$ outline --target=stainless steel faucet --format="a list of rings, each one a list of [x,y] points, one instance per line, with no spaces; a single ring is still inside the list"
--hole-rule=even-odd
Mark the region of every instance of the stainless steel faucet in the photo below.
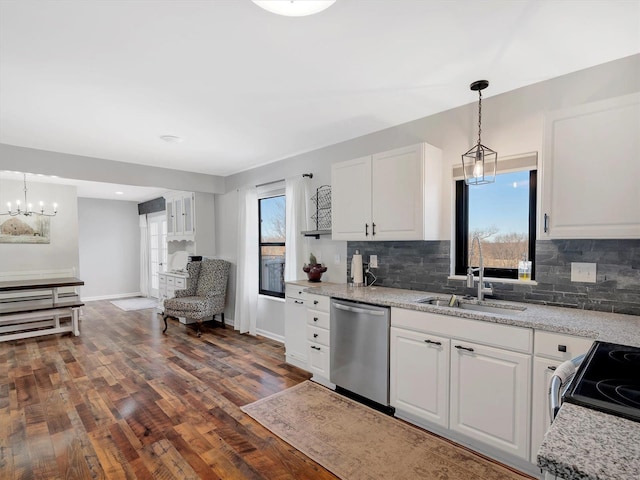
[[[473,273],[477,271],[478,273],[478,293],[477,295],[478,301],[483,301],[485,293],[493,293],[493,287],[485,289],[484,284],[484,273],[483,258],[480,238],[477,234],[473,236],[471,248],[469,253],[472,253],[474,245],[477,241],[479,253],[479,267],[477,268],[468,267],[467,274],[467,287],[472,288],[474,287],[474,277]]]

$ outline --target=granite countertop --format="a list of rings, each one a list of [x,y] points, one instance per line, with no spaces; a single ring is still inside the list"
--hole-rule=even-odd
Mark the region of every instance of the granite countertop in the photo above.
[[[449,299],[443,294],[382,287],[354,287],[343,284],[332,284],[314,283],[312,288],[306,290],[310,293],[366,303],[402,308],[480,320],[490,322],[536,329],[597,339],[603,341],[640,347],[640,317],[636,316],[539,305],[534,304],[499,301],[488,299],[481,304],[492,306],[511,307],[513,312],[503,314],[482,312],[417,303],[418,300],[430,297]],[[478,302],[464,300],[458,297],[462,302],[473,303]]]
[[[536,459],[532,459],[541,468],[564,479],[573,480],[635,480],[639,478],[640,466],[640,423],[572,404],[564,403],[546,435]],[[427,297],[448,298],[444,294],[380,287],[353,287],[343,284],[316,284],[306,290],[310,293],[348,300],[435,313],[586,337],[608,342],[640,347],[640,317],[635,316],[538,305],[533,304],[486,300],[483,304],[515,308],[512,313],[486,313],[432,305],[416,302]],[[525,307],[522,311],[515,309]]]

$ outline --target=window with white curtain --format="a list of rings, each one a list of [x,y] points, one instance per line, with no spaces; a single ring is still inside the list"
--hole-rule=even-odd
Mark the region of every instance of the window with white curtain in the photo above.
[[[258,195],[259,243],[259,290],[260,294],[284,298],[285,291],[284,280],[285,265],[286,213],[286,206],[284,182],[276,182],[259,188]]]

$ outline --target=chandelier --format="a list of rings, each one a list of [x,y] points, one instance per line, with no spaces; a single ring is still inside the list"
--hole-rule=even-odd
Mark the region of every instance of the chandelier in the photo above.
[[[57,203],[53,203],[53,213],[45,213],[44,204],[41,200],[39,203],[40,211],[33,211],[33,204],[28,202],[27,193],[26,174],[23,174],[24,190],[24,205],[23,207],[20,200],[16,200],[16,209],[12,211],[12,203],[7,201],[7,212],[0,213],[2,215],[19,216],[17,215],[29,216],[33,215],[51,217],[57,215]]]
[[[497,163],[497,152],[487,147],[481,143],[482,90],[488,87],[489,83],[487,80],[480,80],[472,83],[469,88],[473,91],[478,91],[479,96],[478,117],[478,140],[476,145],[464,154],[462,156],[462,160],[465,183],[468,185],[481,185],[495,182],[496,169]]]

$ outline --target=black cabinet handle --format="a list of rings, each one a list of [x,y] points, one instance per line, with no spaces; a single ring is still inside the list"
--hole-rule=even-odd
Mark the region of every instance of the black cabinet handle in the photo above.
[[[544,228],[544,233],[547,233],[548,231],[548,219],[549,217],[545,212],[544,217],[544,225],[543,230]]]
[[[313,320],[315,322],[319,321],[318,320],[318,317],[314,317]]]
[[[558,345],[558,351],[561,352],[567,352],[567,349],[566,345]]]
[[[315,332],[313,335],[314,338],[317,338],[318,336],[317,332],[316,334]]]
[[[372,236],[375,236],[376,232],[375,234],[375,230],[376,224],[374,223],[372,223]]]
[[[474,350],[473,348],[461,346],[462,345],[455,345],[456,350],[457,349],[464,350],[471,352],[475,351]]]
[[[427,339],[423,341],[429,344],[432,344],[440,346],[441,344],[442,346],[442,343],[437,341],[434,341]]]
[[[548,366],[548,368],[547,366],[548,370],[553,371],[555,371],[557,367],[555,366]]]
[[[314,300],[313,304],[316,305],[320,302],[316,301],[318,300]]]
[[[311,346],[311,348],[319,351],[320,349],[321,351],[321,348],[316,346]]]
[[[369,235],[368,230],[369,225],[366,222],[365,225],[365,236],[368,236]]]
[[[294,300],[294,303],[299,304],[304,304],[304,302],[302,301]]]

